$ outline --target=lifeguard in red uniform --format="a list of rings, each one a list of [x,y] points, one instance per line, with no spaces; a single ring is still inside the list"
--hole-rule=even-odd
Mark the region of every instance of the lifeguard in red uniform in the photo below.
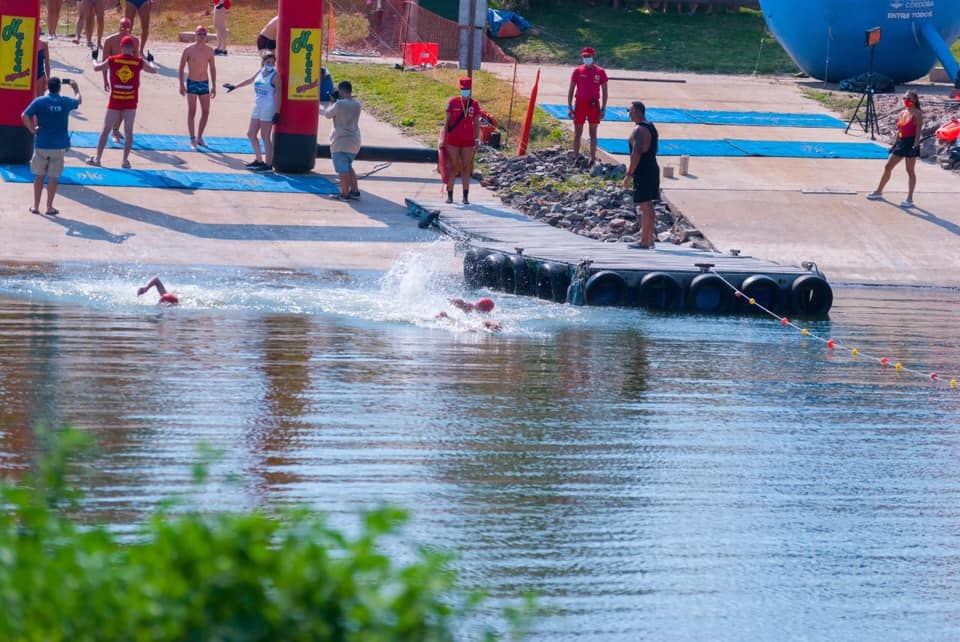
[[[133,143],[133,129],[138,103],[141,71],[145,70],[149,73],[158,73],[158,67],[149,59],[141,58],[135,54],[136,41],[131,35],[125,35],[120,41],[121,53],[94,64],[94,71],[108,70],[110,93],[103,128],[97,144],[96,155],[87,160],[87,164],[100,166],[102,154],[110,132],[122,122],[124,126],[124,142],[122,168],[130,168],[129,156]]]
[[[568,91],[568,113],[574,124],[574,135],[573,148],[575,165],[580,163],[579,154],[584,122],[589,123],[590,150],[590,166],[596,162],[597,146],[597,132],[599,121],[603,118],[608,98],[607,77],[605,70],[594,62],[595,50],[591,47],[585,47],[581,50],[582,64],[573,70]]]

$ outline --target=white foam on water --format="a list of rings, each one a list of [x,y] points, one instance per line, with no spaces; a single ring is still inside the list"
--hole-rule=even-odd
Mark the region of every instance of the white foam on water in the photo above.
[[[460,259],[453,256],[452,242],[444,239],[402,254],[387,272],[267,270],[198,267],[193,268],[128,265],[76,265],[0,267],[0,296],[129,312],[142,309],[172,314],[188,314],[217,311],[319,315],[330,314],[376,323],[404,324],[459,334],[487,334],[482,321],[493,320],[502,324],[501,335],[548,336],[559,328],[598,322],[598,311],[492,291],[467,289],[459,270]],[[179,306],[157,306],[159,295],[154,289],[138,297],[135,291],[156,274],[168,289],[180,298]],[[491,314],[465,313],[450,304],[452,297],[474,302],[481,297],[490,297],[497,305]],[[439,312],[446,312],[448,318],[438,318]]]

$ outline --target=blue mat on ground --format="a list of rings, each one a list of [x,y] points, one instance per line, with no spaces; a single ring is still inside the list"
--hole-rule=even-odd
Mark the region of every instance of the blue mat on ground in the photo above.
[[[175,189],[319,194],[331,195],[339,193],[339,187],[325,177],[313,175],[292,176],[269,173],[219,173],[164,170],[142,170],[95,167],[66,167],[60,179],[60,185],[81,185],[91,187],[171,188]],[[28,165],[0,165],[0,179],[12,183],[33,183],[33,176]]]
[[[658,156],[677,156],[681,155],[694,156],[741,157],[751,156],[768,157],[859,159],[885,159],[888,155],[887,149],[874,143],[834,142],[776,141],[725,139],[705,140],[699,139],[661,139],[659,143]],[[629,155],[629,148],[626,139],[599,138],[598,144],[601,149],[612,154]]]
[[[750,156],[803,158],[844,159],[886,159],[888,155],[888,148],[873,143],[836,142],[774,141],[728,139],[728,143]]]
[[[762,126],[826,128],[846,128],[846,123],[830,115],[769,112],[693,110],[649,107],[646,112],[648,119],[655,123]],[[626,107],[608,107],[603,120],[611,122],[630,122]],[[540,105],[546,112],[560,120],[569,119],[566,105]]]
[[[695,156],[724,156],[728,157],[747,156],[748,153],[731,145],[728,141],[721,139],[714,140],[706,139],[660,139],[658,149],[658,156],[678,156],[682,155]],[[629,147],[626,139],[598,138],[598,146],[605,151],[612,154],[629,155]]]
[[[204,151],[213,153],[236,154],[252,153],[252,148],[248,138],[232,137],[204,137],[207,146],[195,149],[190,146],[188,135],[170,135],[150,134],[135,132],[133,149],[143,151],[155,151],[188,152]],[[70,140],[72,148],[96,148],[99,137],[99,132],[73,131]],[[107,148],[121,149],[123,145],[113,142],[112,137],[108,139]]]

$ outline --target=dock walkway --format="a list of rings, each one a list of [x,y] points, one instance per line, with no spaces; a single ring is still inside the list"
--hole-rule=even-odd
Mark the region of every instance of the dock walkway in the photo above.
[[[527,218],[524,214],[491,204],[463,205],[407,199],[408,212],[425,222],[432,212],[435,225],[465,246],[464,275],[470,285],[578,304],[641,307],[700,313],[750,312],[751,300],[776,313],[809,316],[825,316],[832,304],[832,290],[813,262],[794,267],[735,253],[725,253],[662,244],[653,250],[633,248],[628,243],[605,243]]]

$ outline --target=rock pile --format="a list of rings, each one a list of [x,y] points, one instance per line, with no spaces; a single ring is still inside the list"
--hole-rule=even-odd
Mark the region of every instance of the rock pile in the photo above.
[[[506,157],[497,150],[482,146],[478,152],[478,161],[487,168],[480,183],[499,194],[503,203],[521,211],[530,217],[584,236],[606,242],[634,242],[639,240],[640,222],[632,198],[632,191],[622,188],[626,165],[598,163],[591,168],[576,166],[571,152],[560,148],[542,150],[518,157]],[[655,237],[658,242],[679,244],[708,249],[713,247],[679,212],[674,212],[667,202],[655,201],[656,223]]]

